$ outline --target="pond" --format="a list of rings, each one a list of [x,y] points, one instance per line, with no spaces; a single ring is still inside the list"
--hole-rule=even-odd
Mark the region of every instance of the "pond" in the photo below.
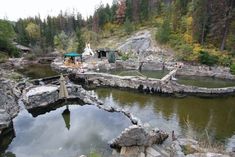
[[[13,154],[18,157],[34,156],[41,157],[49,156],[64,157],[77,157],[83,154],[87,155],[92,152],[96,152],[105,157],[109,157],[113,150],[109,147],[108,142],[119,135],[123,130],[131,124],[130,120],[120,113],[110,113],[90,105],[79,106],[77,105],[71,104],[68,106],[69,110],[66,110],[66,106],[60,107],[52,111],[33,117],[27,110],[22,110],[19,114],[13,121],[15,133],[15,137],[10,144],[5,152],[8,154]]]
[[[58,75],[58,73],[52,70],[52,67],[51,69],[50,64],[33,64],[31,65],[27,65],[21,68],[16,70],[18,72],[24,75],[25,77],[29,77],[31,79],[37,79],[47,77]]]
[[[173,130],[179,135],[189,136],[202,139],[206,137],[206,132],[208,132],[209,136],[212,141],[221,142],[224,144],[227,143],[228,139],[235,135],[235,96],[225,97],[219,97],[210,99],[195,97],[176,98],[172,97],[151,95],[146,95],[138,93],[123,90],[103,88],[99,88],[94,91],[100,99],[111,106],[115,106],[122,107],[128,110],[144,122],[148,123],[152,126],[165,130],[169,133]]]
[[[186,85],[198,86],[199,87],[216,88],[228,87],[235,86],[235,81],[233,80],[226,80],[217,78],[207,77],[191,76],[176,76],[177,80],[178,83]]]

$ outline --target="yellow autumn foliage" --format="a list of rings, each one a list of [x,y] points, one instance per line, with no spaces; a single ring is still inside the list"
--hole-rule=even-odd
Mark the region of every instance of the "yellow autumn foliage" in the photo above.
[[[186,32],[185,34],[184,32],[183,38],[186,43],[190,43],[191,45],[193,38],[192,40],[192,36]]]
[[[203,49],[201,45],[197,43],[195,44],[193,44],[193,48],[194,46],[193,51],[194,52],[196,52],[194,53],[202,51]]]
[[[114,29],[118,28],[118,25],[116,24],[114,24],[110,22],[109,22],[105,24],[104,27],[104,31],[107,32],[111,33],[111,34],[116,30]]]

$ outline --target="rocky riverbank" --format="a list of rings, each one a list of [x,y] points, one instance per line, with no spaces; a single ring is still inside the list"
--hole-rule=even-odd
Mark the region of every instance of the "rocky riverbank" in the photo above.
[[[0,136],[2,132],[10,126],[12,118],[13,119],[18,114],[19,110],[18,100],[21,94],[21,93],[17,87],[16,88],[17,84],[14,81],[9,79],[10,76],[9,71],[7,74],[5,70],[0,69],[0,77],[1,75],[0,82],[0,122]]]
[[[121,112],[125,115],[131,120],[133,124],[138,124],[130,127],[126,129],[116,138],[109,142],[112,148],[120,149],[120,153],[114,153],[112,157],[131,157],[129,156],[137,157],[141,156],[142,157],[168,157],[172,156],[177,157],[195,157],[199,156],[204,157],[227,157],[231,154],[222,152],[220,153],[213,151],[210,149],[202,148],[197,141],[192,139],[184,138],[171,137],[173,141],[169,140],[166,144],[160,145],[168,138],[168,134],[158,129],[152,129],[147,127],[137,118],[127,111],[109,106],[108,104],[105,104],[92,95],[92,93],[85,90],[79,85],[74,85],[68,84],[67,86],[70,97],[67,99],[77,98],[83,100],[84,103],[95,105],[100,108],[109,112]],[[45,107],[50,105],[59,100],[58,93],[59,87],[52,85],[47,85],[45,86],[36,86],[26,89],[24,93],[24,98],[25,104],[27,109],[37,108],[38,107]]]

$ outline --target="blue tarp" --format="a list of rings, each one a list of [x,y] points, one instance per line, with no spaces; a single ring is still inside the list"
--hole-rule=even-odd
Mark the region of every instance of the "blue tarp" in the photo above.
[[[63,55],[66,57],[81,57],[82,55],[75,52],[70,52]]]

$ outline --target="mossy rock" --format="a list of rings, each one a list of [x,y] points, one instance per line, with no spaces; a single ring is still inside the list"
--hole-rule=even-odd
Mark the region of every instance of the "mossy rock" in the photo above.
[[[21,74],[14,72],[13,71],[10,75],[10,79],[18,81],[22,79],[23,78]]]
[[[191,154],[198,153],[198,150],[193,147],[192,145],[188,144],[183,146],[182,145],[182,150],[185,155]]]
[[[9,56],[5,53],[0,51],[0,63],[3,63],[7,61],[8,57]]]
[[[88,156],[89,157],[102,157],[99,153],[95,152],[91,152]]]

